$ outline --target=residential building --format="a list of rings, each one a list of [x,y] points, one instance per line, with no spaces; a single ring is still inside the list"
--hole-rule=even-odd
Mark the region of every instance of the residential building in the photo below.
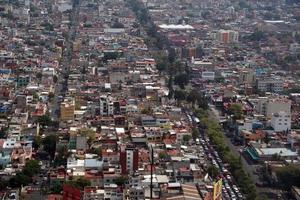
[[[285,112],[281,111],[282,112],[273,113],[271,119],[271,125],[275,132],[279,132],[288,131],[291,129],[291,115]]]
[[[284,82],[281,78],[275,77],[261,77],[257,79],[256,83],[256,87],[259,91],[264,92],[268,92],[279,93],[283,91],[283,86]]]
[[[120,152],[120,157],[121,173],[124,174],[131,174],[137,170],[138,168],[138,162],[139,158],[138,151],[136,148],[127,146],[129,147],[122,146]]]
[[[75,103],[75,101],[73,100],[68,100],[70,101],[65,101],[61,103],[60,108],[61,115],[60,116],[61,121],[65,121],[72,120],[74,119]]]
[[[259,114],[265,115],[266,117],[270,119],[272,117],[273,113],[277,113],[282,111],[288,113],[286,114],[290,114],[291,112],[291,100],[284,98],[275,98],[263,97],[259,97],[258,99],[258,103],[256,108]]]

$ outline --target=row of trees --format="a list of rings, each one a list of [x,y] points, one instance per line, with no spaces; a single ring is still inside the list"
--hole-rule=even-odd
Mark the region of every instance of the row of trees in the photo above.
[[[170,93],[169,97],[172,98],[174,93],[173,88],[173,81],[177,85],[183,90],[189,81],[189,67],[178,60],[177,61],[175,49],[171,47],[171,43],[165,35],[157,31],[157,27],[156,26],[151,19],[151,17],[148,11],[145,7],[142,2],[135,0],[127,0],[128,5],[130,6],[135,13],[139,21],[143,26],[148,36],[145,40],[147,46],[161,50],[156,54],[154,56],[157,63],[157,69],[161,72],[167,72],[169,76],[169,82],[168,86],[169,86]]]
[[[294,164],[289,164],[289,165],[282,167],[277,170],[276,171],[276,177],[277,175],[279,185],[286,190],[290,190],[292,186],[300,187],[300,167]]]
[[[174,98],[178,101],[185,101],[192,104],[192,105],[194,108],[196,104],[197,105],[203,109],[205,110],[208,109],[208,102],[204,94],[196,90],[192,90],[188,92],[189,91],[183,90],[175,90],[174,93]]]
[[[207,112],[201,109],[197,109],[196,112],[197,117],[200,119],[202,127],[207,134],[211,141],[215,146],[222,160],[229,164],[229,169],[234,177],[237,184],[241,189],[242,193],[245,194],[246,198],[249,200],[253,200],[257,198],[256,190],[255,186],[249,176],[243,169],[240,159],[231,153],[230,150],[224,141],[224,137],[222,133],[221,128],[218,123],[213,120],[210,120]],[[214,176],[215,176],[216,170],[212,169],[210,169],[210,173]]]

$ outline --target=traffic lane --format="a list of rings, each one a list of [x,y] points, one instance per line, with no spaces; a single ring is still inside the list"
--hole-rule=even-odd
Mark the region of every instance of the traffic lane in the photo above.
[[[225,169],[228,171],[224,166],[223,162],[219,157],[217,154],[217,152],[213,147],[210,142],[209,138],[207,138],[204,134],[200,134],[201,139],[200,141],[202,146],[206,153],[207,159],[210,160],[211,164],[215,166],[215,167],[219,169],[220,174],[222,174],[224,182],[224,185],[222,190],[226,190],[227,191],[224,195],[226,196],[227,194],[227,199],[240,199],[244,198],[241,196],[243,196],[238,189],[238,193],[234,188],[234,184],[232,182],[232,178],[230,174],[230,178],[224,174]]]

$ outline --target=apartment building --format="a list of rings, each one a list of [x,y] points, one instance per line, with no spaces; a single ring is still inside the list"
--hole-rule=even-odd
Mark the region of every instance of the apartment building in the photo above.
[[[271,125],[273,128],[275,132],[280,132],[287,131],[291,129],[291,115],[285,112],[281,111],[282,112],[273,113],[271,120]]]
[[[262,77],[258,79],[257,79],[256,83],[256,87],[259,91],[264,92],[268,92],[279,93],[283,91],[283,85],[284,81],[282,79],[278,78],[270,78]]]
[[[258,113],[264,115],[268,118],[271,118],[274,113],[282,112],[286,112],[288,114],[292,113],[291,112],[291,100],[284,98],[275,98],[271,99],[268,97],[259,97],[258,102],[256,109]]]

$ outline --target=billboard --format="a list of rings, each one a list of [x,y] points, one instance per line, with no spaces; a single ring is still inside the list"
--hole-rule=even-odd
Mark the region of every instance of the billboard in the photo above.
[[[213,200],[221,200],[222,198],[222,179],[219,179],[218,181],[214,183],[213,188]]]

